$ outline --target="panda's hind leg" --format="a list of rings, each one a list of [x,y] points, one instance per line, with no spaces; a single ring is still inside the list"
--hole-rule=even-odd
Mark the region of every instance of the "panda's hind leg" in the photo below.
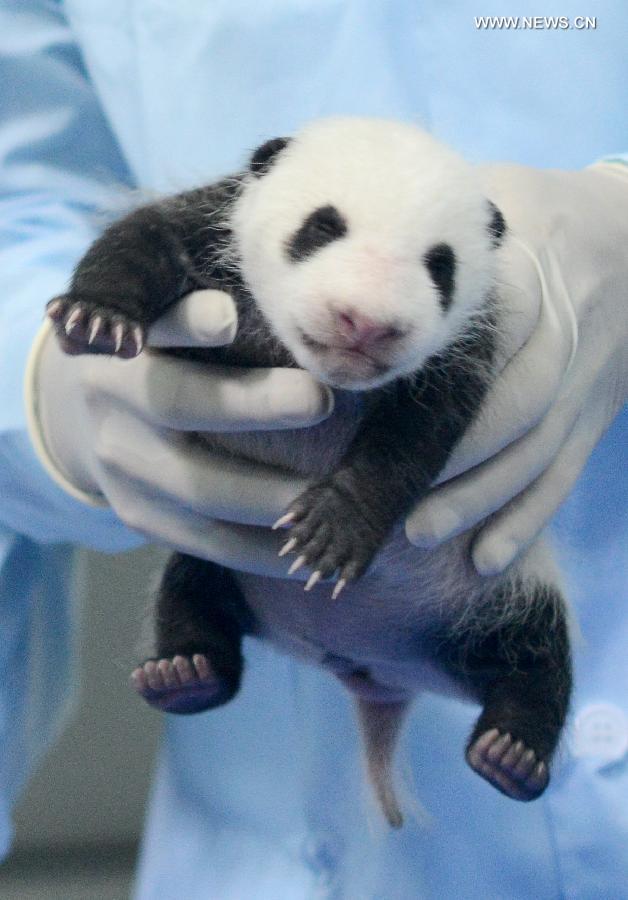
[[[196,713],[227,703],[239,690],[243,666],[241,646],[243,634],[252,627],[251,616],[232,573],[221,566],[181,554],[174,554],[168,562],[158,593],[154,616],[155,654],[134,669],[131,676],[131,684],[149,704],[162,711],[181,714]]]
[[[568,710],[571,687],[571,664],[566,610],[561,594],[555,587],[537,583],[521,582],[504,589],[490,600],[498,616],[506,608],[518,611],[513,617],[505,616],[501,623],[450,656],[450,661],[479,697],[484,707],[467,744],[466,759],[472,769],[503,793],[515,800],[530,801],[541,795],[549,783],[551,760],[561,735]]]

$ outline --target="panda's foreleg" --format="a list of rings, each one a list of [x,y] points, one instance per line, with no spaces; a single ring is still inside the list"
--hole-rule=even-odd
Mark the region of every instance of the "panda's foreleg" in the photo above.
[[[378,400],[365,418],[335,470],[298,496],[275,526],[287,525],[291,528],[281,554],[292,552],[297,556],[295,566],[308,565],[313,572],[306,591],[319,579],[335,575],[339,579],[332,595],[336,598],[347,582],[359,578],[365,572],[393,526],[430,488],[479,406],[487,385],[486,367],[493,353],[489,338],[479,342],[473,353],[467,346],[467,366],[459,366],[457,352],[451,348],[442,357],[436,357],[411,381],[400,381],[381,391]]]
[[[517,582],[501,589],[491,599],[497,622],[504,609],[520,610],[520,614],[502,622],[471,641],[449,649],[449,664],[475,692],[484,706],[467,745],[466,758],[472,769],[503,793],[514,799],[528,802],[542,794],[549,782],[551,760],[560,738],[568,710],[572,682],[569,638],[565,605],[558,588],[537,582]]]
[[[149,704],[163,711],[184,714],[195,713],[227,703],[238,691],[243,670],[242,635],[252,628],[253,618],[231,572],[216,564],[177,553],[170,558],[158,592],[154,617],[155,638],[154,645],[155,655],[137,667],[131,677],[133,685]]]
[[[136,209],[108,227],[87,251],[76,267],[68,291],[47,303],[47,311],[62,349],[69,354],[104,354],[127,358],[136,357],[144,345],[148,328],[185,294],[197,288],[218,286],[222,280],[215,261],[217,247],[225,241],[225,227],[213,223],[212,213],[229,203],[235,189],[235,179],[227,180]]]

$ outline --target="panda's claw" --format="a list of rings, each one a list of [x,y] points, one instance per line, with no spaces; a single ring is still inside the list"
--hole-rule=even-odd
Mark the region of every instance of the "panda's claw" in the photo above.
[[[297,571],[305,564],[306,560],[305,556],[302,554],[293,562],[288,570],[288,575],[292,575]]]
[[[305,586],[304,587],[304,591],[309,592],[322,577],[320,570],[315,570],[310,576]]]
[[[125,359],[136,357],[144,347],[144,330],[142,326],[115,309],[92,301],[86,301],[70,293],[52,299],[46,306],[47,315],[53,326],[62,349],[70,355],[87,354],[106,354]]]
[[[85,310],[77,304],[72,310],[66,320],[64,329],[67,336],[70,336],[72,332],[85,316]]]
[[[103,316],[97,315],[92,318],[89,331],[88,338],[88,345],[93,345],[96,339],[100,334],[103,329]]]
[[[278,557],[282,557],[286,555],[296,546],[297,542],[296,538],[292,537],[282,546],[278,553]]]
[[[63,297],[57,297],[49,301],[46,307],[46,313],[51,320],[56,321],[63,316],[63,312],[65,304],[65,301]]]
[[[145,337],[144,331],[142,327],[136,324],[131,330],[131,336],[134,343],[134,352],[129,352],[129,358],[131,358],[139,355],[144,347]]]
[[[280,517],[272,526],[272,530],[276,530],[292,523],[294,519],[294,513],[288,512]]]
[[[117,354],[120,352],[125,334],[125,330],[123,322],[116,322],[112,327],[112,334],[114,341],[114,353]]]

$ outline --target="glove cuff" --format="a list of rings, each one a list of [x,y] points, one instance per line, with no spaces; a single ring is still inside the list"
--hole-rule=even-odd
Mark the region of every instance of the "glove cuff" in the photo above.
[[[52,326],[47,318],[39,330],[32,345],[27,362],[24,384],[24,398],[29,438],[40,463],[52,480],[68,494],[74,498],[92,507],[108,507],[109,505],[103,494],[86,492],[73,483],[63,471],[52,455],[46,441],[46,436],[41,422],[39,401],[40,397],[38,387],[40,363],[44,346],[51,337]]]
[[[600,159],[585,168],[600,170],[607,174],[613,175],[621,178],[624,182],[628,183],[628,157],[616,156],[618,157],[608,157]]]

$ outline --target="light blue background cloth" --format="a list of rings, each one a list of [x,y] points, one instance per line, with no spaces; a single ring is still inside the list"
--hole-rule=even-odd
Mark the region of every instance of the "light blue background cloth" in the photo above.
[[[474,161],[509,160],[537,166],[578,167],[627,148],[628,17],[623,0],[597,2],[595,30],[475,29],[474,15],[518,13],[511,3],[493,3],[488,12],[465,0],[445,4],[362,0],[176,0],[0,0],[0,629],[0,844],[6,849],[10,834],[9,806],[40,751],[53,736],[71,689],[72,604],[69,578],[72,541],[112,551],[140,543],[109,511],[88,509],[61,494],[40,467],[26,439],[21,384],[26,356],[46,301],[65,284],[73,265],[118,201],[117,184],[153,192],[177,190],[240,168],[252,149],[268,137],[289,133],[309,118],[336,113],[382,115],[421,123]],[[568,737],[547,795],[531,805],[516,804],[498,794],[465,767],[462,750],[476,710],[435,697],[424,698],[409,722],[403,747],[416,792],[432,819],[391,834],[369,823],[349,699],[331,679],[250,640],[245,685],[237,700],[222,710],[187,720],[170,718],[147,826],[137,900],[320,900],[482,900],[628,899],[628,769],[625,752],[609,765],[593,754],[575,757]],[[628,621],[626,601],[628,481],[622,456],[628,423],[626,415],[608,433],[557,519],[555,532],[586,641],[577,649],[574,714],[604,701],[628,724]],[[544,15],[582,15],[582,5],[565,0],[542,11]]]

